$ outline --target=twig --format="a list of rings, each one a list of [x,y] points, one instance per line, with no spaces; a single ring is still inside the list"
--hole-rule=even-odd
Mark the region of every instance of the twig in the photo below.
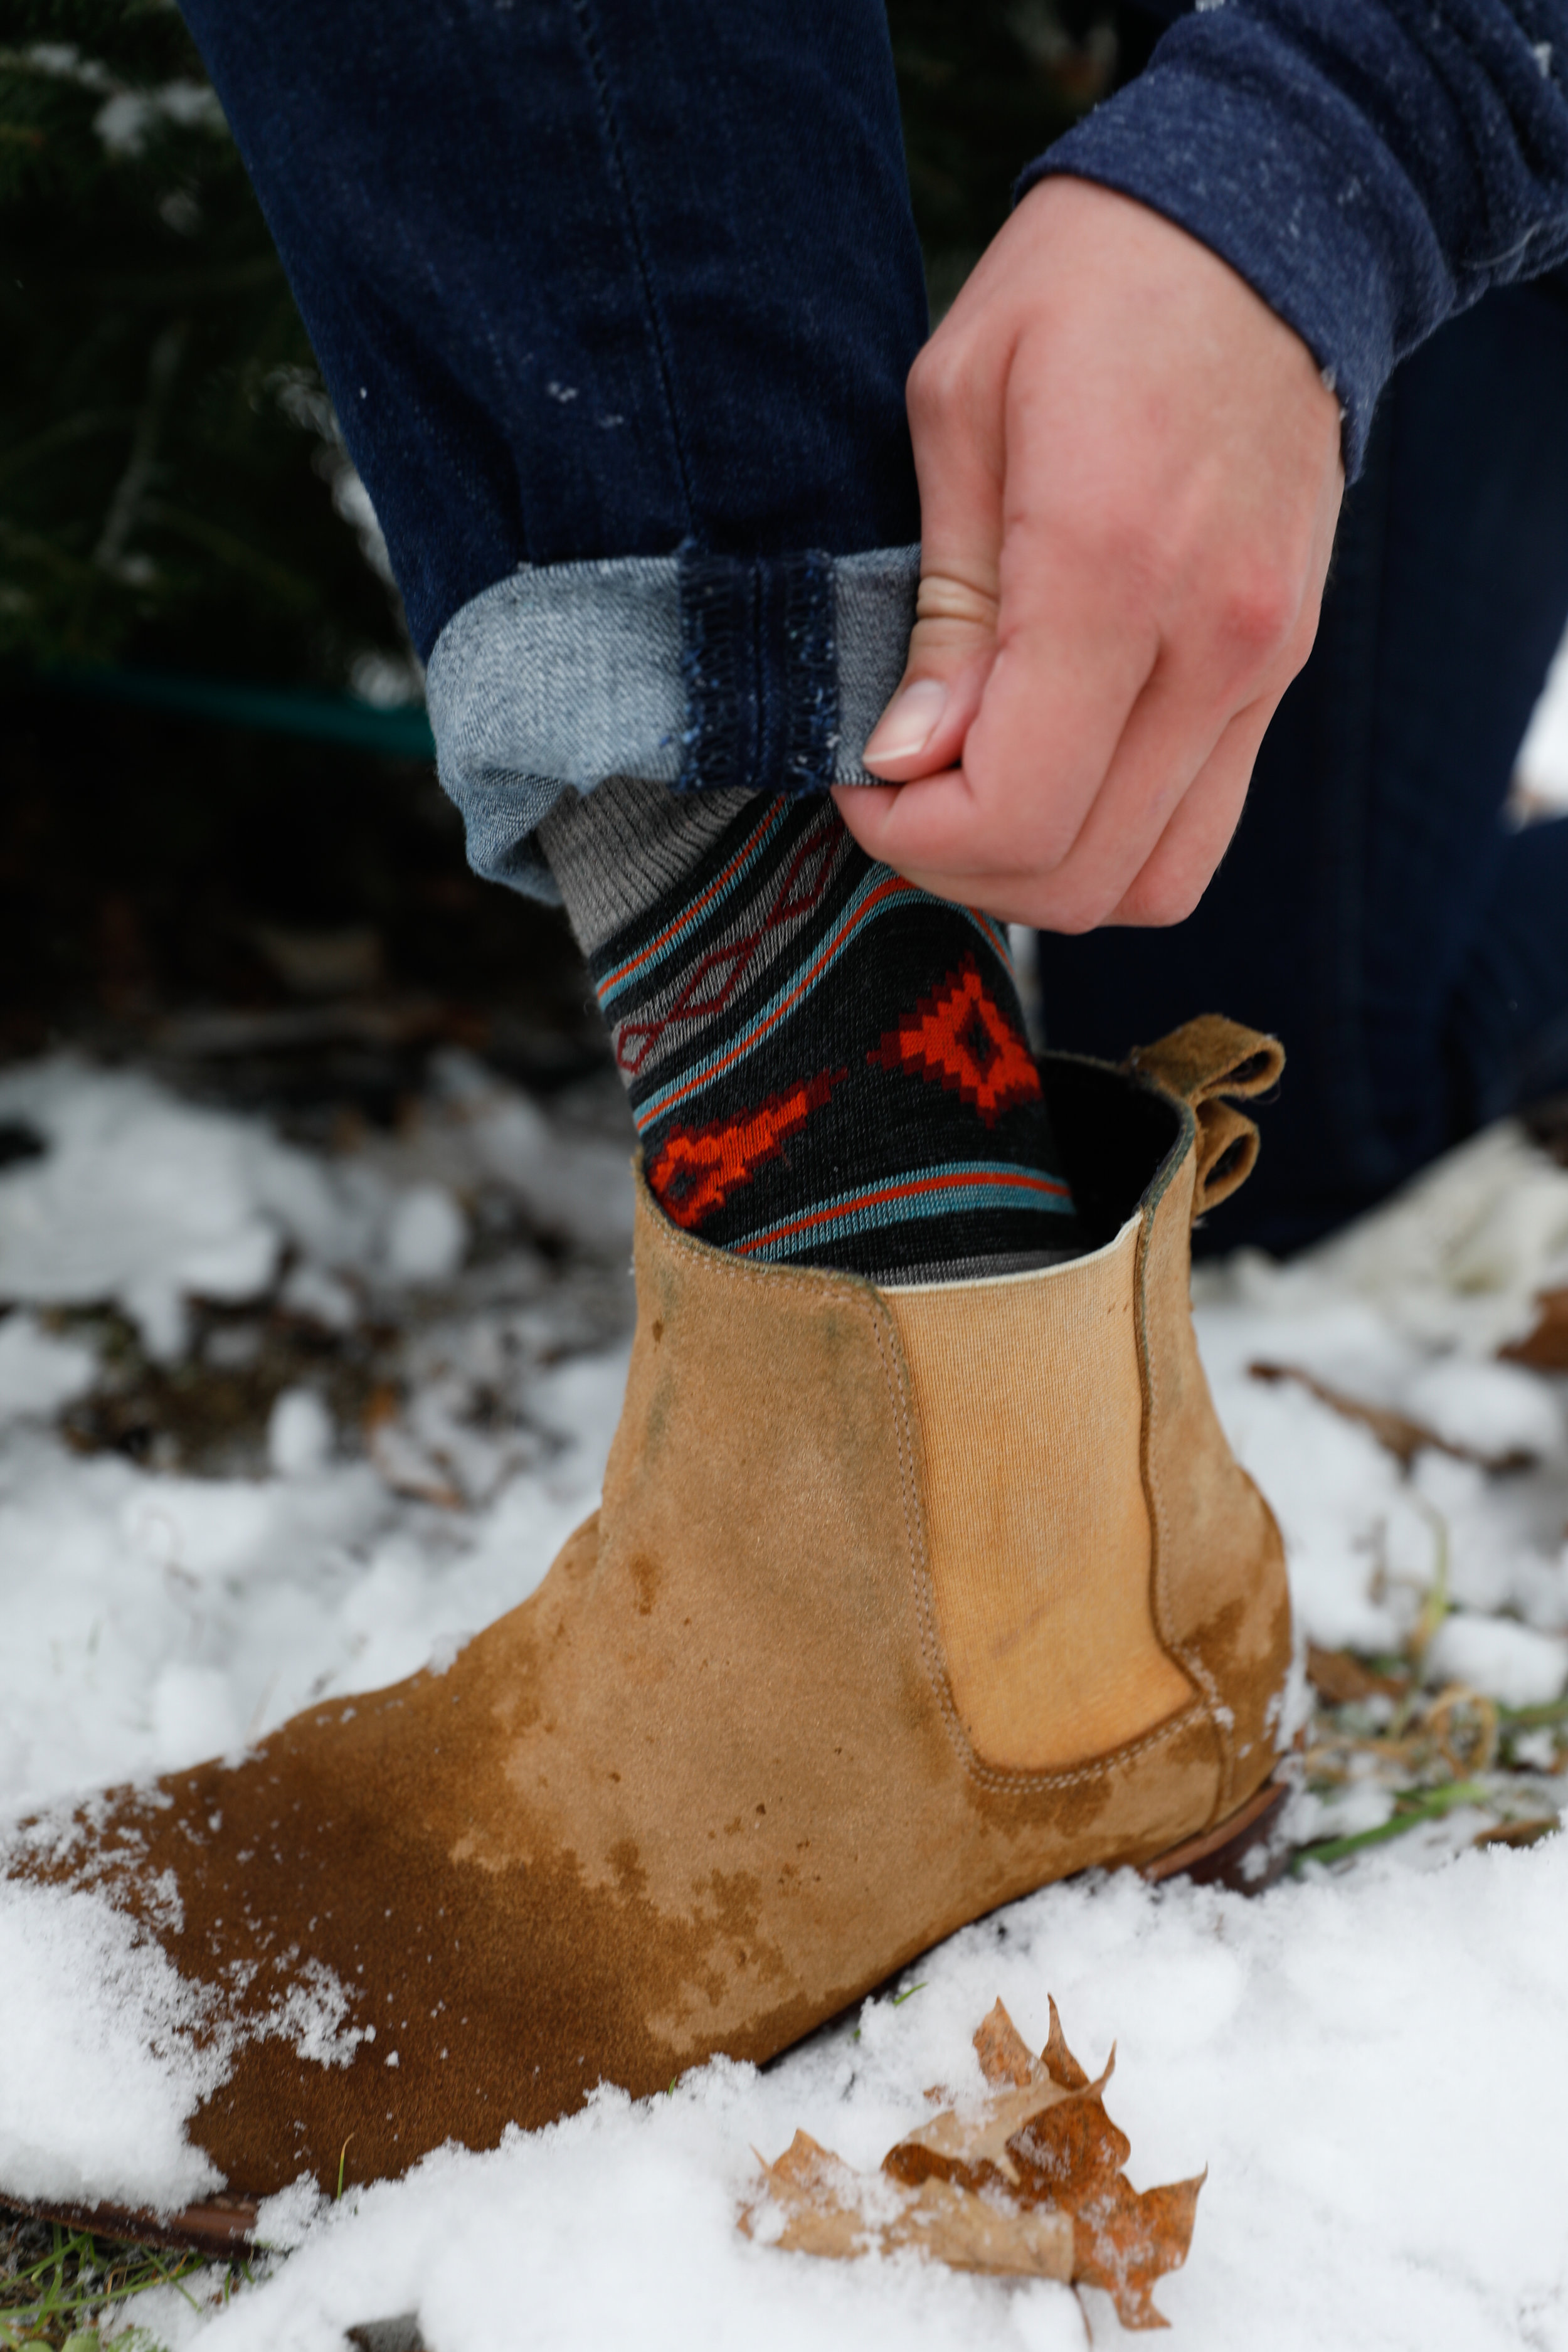
[[[115,574],[123,563],[127,544],[141,516],[142,504],[153,479],[167,403],[189,335],[189,320],[182,319],[170,323],[155,340],[149,358],[145,393],[134,430],[130,457],[111,498],[92,561],[101,569]]]

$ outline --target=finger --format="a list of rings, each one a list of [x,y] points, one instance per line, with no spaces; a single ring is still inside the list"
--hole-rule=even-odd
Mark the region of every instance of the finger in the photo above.
[[[897,782],[939,771],[954,762],[978,704],[995,645],[1004,469],[1002,384],[994,371],[973,366],[955,339],[940,339],[921,352],[910,374],[908,404],[921,509],[921,573],[916,615],[902,679],[864,749],[863,762],[869,772]]]
[[[1041,874],[1040,920],[1047,927],[1076,934],[1105,922],[1132,887],[1237,716],[1232,698],[1216,699],[1212,680],[1167,656],[1157,666],[1130,713],[1100,789],[1073,842],[1049,874]]]
[[[1184,920],[1194,909],[1215,873],[1240,820],[1260,745],[1279,702],[1270,695],[1238,713],[1225,731],[1212,755],[1182,800],[1147,860],[1105,921],[1117,926],[1160,927]]]
[[[1100,793],[1068,853],[1047,879],[1039,901],[1044,925],[1073,933],[1110,920],[1160,923],[1180,920],[1195,906],[1235,826],[1258,745],[1279,699],[1311,652],[1332,530],[1331,513],[1322,520],[1310,569],[1289,597],[1254,612],[1251,632],[1229,632],[1163,656],[1131,714]],[[1222,782],[1236,794],[1231,815],[1221,820]],[[1203,779],[1199,806],[1184,818],[1182,810]],[[1137,895],[1147,869],[1154,877],[1143,896]]]
[[[881,846],[890,809],[900,796],[900,787],[850,784],[832,787],[831,797],[843,822],[854,840],[872,858],[886,864]]]
[[[1048,927],[1075,934],[1111,919],[1172,825],[1186,795],[1215,758],[1222,741],[1249,740],[1253,753],[1277,702],[1311,649],[1332,524],[1331,513],[1324,516],[1306,577],[1293,565],[1273,573],[1248,574],[1216,608],[1217,625],[1163,646],[1134,704],[1079,833],[1049,868],[1040,861],[1037,919]],[[972,876],[984,861],[1004,869],[1016,862],[1015,855],[984,856],[1002,845],[981,827],[966,868]],[[965,749],[966,766],[973,767],[992,745],[984,728],[1002,695],[993,692]],[[1160,870],[1166,879],[1158,902],[1171,910],[1148,914],[1151,920],[1176,920],[1174,869],[1166,862]],[[1242,765],[1239,788],[1243,793],[1251,753]],[[1250,714],[1238,735],[1233,729],[1243,714]]]
[[[1236,716],[1222,735],[1121,900],[1095,920],[1120,926],[1155,927],[1184,920],[1199,901],[1239,821],[1258,751],[1279,698],[1272,692]],[[1077,932],[1084,928],[1074,878],[1067,873],[1066,887],[1072,902],[1065,911],[1060,896],[1065,870],[1044,877],[1002,869],[955,877],[938,869],[900,867],[908,878],[932,894],[981,909],[1004,921],[1026,923],[1036,929]]]
[[[1043,931],[1086,931],[1100,924],[1163,924],[1184,921],[1205,893],[1240,817],[1258,748],[1296,665],[1289,660],[1267,690],[1226,723],[1162,824],[1140,832],[1140,851],[1118,890],[1119,858],[1087,877],[1079,862],[1101,846],[1089,835],[1103,816],[1099,803],[1072,850],[1053,873],[1021,870],[1005,836],[1000,856],[988,864],[972,841],[961,870],[915,858],[885,858],[921,888],[1012,922],[1028,922]],[[868,829],[879,857],[891,845],[886,824]],[[1158,696],[1149,696],[1152,722],[1163,725]],[[1136,780],[1119,779],[1133,794],[1133,814],[1138,814]],[[909,785],[893,801],[923,789]]]
[[[906,783],[894,801],[869,812],[852,827],[868,850],[902,872],[942,875],[947,896],[962,896],[965,879],[1004,872],[1048,872],[1066,857],[1095,798],[1158,649],[1152,631],[1127,627],[1094,583],[1071,594],[1061,569],[1047,552],[1033,564],[1033,614],[1015,626],[986,669],[980,706],[963,740],[962,763]]]

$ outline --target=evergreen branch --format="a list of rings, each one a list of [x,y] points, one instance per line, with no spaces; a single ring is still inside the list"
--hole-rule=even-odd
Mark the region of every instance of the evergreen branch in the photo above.
[[[130,457],[111,498],[92,560],[101,568],[111,572],[121,565],[152,481],[167,404],[189,334],[189,321],[182,319],[169,324],[155,341],[149,358],[145,395],[135,426]]]
[[[0,547],[20,558],[28,559],[64,579],[79,584],[93,582],[99,576],[93,565],[69,554],[46,537],[22,529],[0,514]]]

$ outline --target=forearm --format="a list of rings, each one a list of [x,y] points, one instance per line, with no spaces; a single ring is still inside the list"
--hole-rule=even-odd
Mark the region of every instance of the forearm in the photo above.
[[[1229,0],[1181,19],[1162,40],[1147,70],[1029,167],[1021,189],[1053,173],[1095,181],[1144,202],[1194,234],[1233,266],[1307,343],[1343,405],[1346,471],[1358,469],[1376,399],[1397,361],[1494,284],[1539,275],[1568,257],[1568,0]]]

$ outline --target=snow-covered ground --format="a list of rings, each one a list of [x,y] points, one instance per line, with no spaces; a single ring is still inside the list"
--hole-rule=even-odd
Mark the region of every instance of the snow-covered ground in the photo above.
[[[1038,2047],[1055,1994],[1070,2044],[1093,2069],[1118,2045],[1110,2111],[1131,2136],[1138,2187],[1207,2170],[1190,2263],[1158,2295],[1183,2340],[1206,2352],[1568,2350],[1568,1840],[1531,1838],[1568,1797],[1568,1452],[1561,1379],[1497,1355],[1534,1328],[1537,1294],[1568,1284],[1568,1176],[1512,1128],[1481,1136],[1389,1210],[1290,1270],[1242,1257],[1200,1277],[1199,1333],[1222,1416],[1281,1517],[1320,1697],[1289,1829],[1298,1846],[1417,1825],[1302,1871],[1255,1900],[1115,1876],[1048,1890],[952,1939],[891,1991],[763,2072],[719,2062],[641,2106],[605,2090],[576,2118],[479,2158],[454,2151],[294,2223],[302,2239],[221,2308],[159,2290],[134,2315],[160,2343],[216,2352],[341,2352],[350,2325],[411,2313],[430,2352],[520,2352],[589,2345],[1041,2352],[1084,2343],[1085,2317],[1068,2289],[963,2277],[905,2257],[830,2265],[742,2238],[737,2211],[797,2127],[867,2168],[924,2114],[923,2087],[978,2081],[969,2037],[997,1996]],[[57,1061],[0,1075],[0,1813],[243,1743],[317,1696],[383,1685],[527,1594],[595,1493],[625,1377],[630,1192],[615,1107],[588,1097],[542,1111],[471,1060],[449,1055],[406,1131],[330,1158],[291,1146],[263,1121],[187,1106],[143,1076]],[[0,2181],[25,2191],[46,2144],[111,2150],[133,2171],[147,2112],[139,2070],[100,2042],[72,1969],[45,1975],[0,1908]],[[1116,2331],[1109,2302],[1087,2295],[1097,2341]]]

